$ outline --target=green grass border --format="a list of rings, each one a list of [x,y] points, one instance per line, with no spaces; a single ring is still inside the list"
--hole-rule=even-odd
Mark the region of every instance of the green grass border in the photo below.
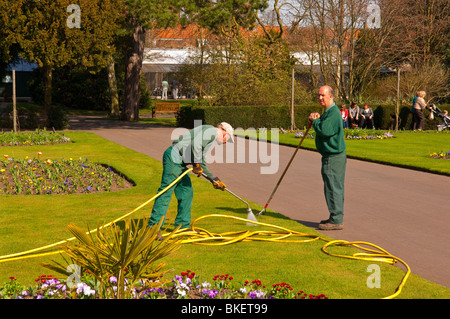
[[[371,162],[386,165],[443,175],[450,176],[450,164],[448,160],[431,158],[430,154],[434,152],[450,151],[450,131],[424,131],[420,132],[406,131],[401,131],[394,133],[394,138],[380,139],[370,139],[352,140],[346,139],[346,151],[348,158]],[[296,147],[300,142],[300,138],[296,138],[294,133],[280,133],[278,143],[285,146]],[[302,149],[313,151],[317,151],[314,139],[309,138],[305,138],[301,146]],[[235,135],[247,138],[253,138],[244,135],[238,130]],[[267,135],[267,141],[271,143],[271,137],[269,132]],[[310,133],[314,133],[313,129],[310,129]]]

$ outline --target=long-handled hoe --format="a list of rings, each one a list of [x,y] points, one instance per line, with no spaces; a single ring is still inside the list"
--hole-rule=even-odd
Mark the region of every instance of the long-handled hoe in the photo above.
[[[289,161],[281,176],[276,185],[273,191],[264,207],[257,215],[260,216],[260,215],[265,213],[266,209],[267,208],[275,193],[286,173],[293,160],[303,141],[307,135],[312,124],[311,120],[301,140]]]

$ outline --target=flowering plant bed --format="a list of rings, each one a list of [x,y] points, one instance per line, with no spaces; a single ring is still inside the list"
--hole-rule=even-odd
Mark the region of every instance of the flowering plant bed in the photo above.
[[[344,129],[344,135],[345,139],[352,140],[368,140],[383,139],[387,139],[394,138],[394,135],[389,131],[374,130],[360,129]],[[304,134],[303,130],[295,133],[295,138],[303,138]],[[314,139],[314,132],[307,134],[306,138],[310,138]]]
[[[19,159],[11,158],[7,155],[3,155],[4,160],[0,161],[0,195],[39,195],[62,194],[90,193],[97,192],[107,192],[120,190],[128,188],[133,185],[110,167],[88,161],[88,159],[81,159],[75,160],[71,158],[58,160],[43,160],[39,157],[43,154],[38,152],[38,158],[31,158]]]
[[[0,135],[0,146],[20,146],[43,145],[69,143],[71,143],[70,139],[60,134],[53,132],[47,132],[45,128],[42,130],[38,129],[32,132],[22,132],[18,133],[10,132],[2,132]]]
[[[169,284],[158,285],[158,281],[153,281],[147,285],[145,281],[141,281],[141,286],[134,288],[130,298],[135,299],[328,299],[324,294],[312,295],[300,290],[296,291],[288,284],[284,282],[271,285],[266,287],[260,280],[246,281],[240,284],[232,284],[234,278],[227,274],[214,276],[212,283],[205,281],[201,283],[197,274],[189,270],[175,276]],[[90,274],[84,274],[81,281],[74,283],[70,289],[65,281],[51,275],[41,275],[35,280],[37,285],[28,288],[17,282],[16,278],[10,276],[10,282],[4,284],[0,289],[0,299],[99,299],[98,285]],[[113,298],[117,280],[116,276],[111,276],[108,283],[113,285],[109,298]]]
[[[439,159],[443,159],[450,160],[450,151],[446,152],[442,151],[443,152],[434,152],[429,155],[431,157],[429,158]]]

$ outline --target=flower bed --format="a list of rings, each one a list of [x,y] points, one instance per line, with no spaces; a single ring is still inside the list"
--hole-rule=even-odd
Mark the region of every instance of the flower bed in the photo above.
[[[446,152],[442,151],[443,152],[434,152],[429,155],[431,157],[429,158],[439,159],[443,159],[450,160],[450,151]]]
[[[41,145],[56,144],[67,143],[71,142],[70,139],[60,134],[52,132],[47,132],[45,128],[42,130],[38,130],[38,129],[33,132],[22,132],[18,133],[10,132],[4,132],[0,134],[0,146],[20,146]]]
[[[354,129],[344,129],[344,138],[350,140],[368,140],[383,139],[387,139],[394,138],[394,135],[389,131],[385,132],[385,131],[376,130]],[[295,138],[303,138],[304,134],[303,130],[295,133]],[[305,137],[313,139],[315,138],[314,133],[310,133]]]
[[[122,176],[109,167],[96,163],[89,162],[88,159],[81,159],[75,160],[71,158],[58,160],[44,160],[40,159],[41,154],[39,151],[37,158],[31,158],[19,159],[11,158],[5,154],[4,160],[0,161],[0,195],[4,194],[9,195],[39,195],[62,194],[90,193],[97,192],[107,192],[125,189],[133,185]]]
[[[141,286],[133,289],[131,299],[328,299],[324,294],[312,295],[300,290],[296,291],[288,284],[284,282],[271,285],[266,287],[260,280],[246,281],[237,285],[233,284],[234,278],[228,274],[215,276],[212,283],[206,281],[202,283],[194,272],[188,270],[180,275],[176,275],[170,284],[158,286],[158,282],[153,281],[147,285],[143,280]],[[96,287],[97,283],[89,276],[84,275],[81,281],[76,283],[69,289],[64,281],[52,276],[41,275],[36,280],[36,286],[27,288],[18,282],[16,278],[11,277],[9,282],[0,287],[0,299],[95,299],[99,298]],[[108,283],[113,285],[109,298],[113,298],[117,277],[111,276]]]

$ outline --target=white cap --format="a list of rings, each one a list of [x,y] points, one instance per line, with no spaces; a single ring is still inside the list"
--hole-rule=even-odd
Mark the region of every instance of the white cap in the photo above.
[[[226,122],[222,122],[217,126],[220,128],[221,128],[226,131],[226,132],[229,136],[231,141],[234,142],[234,130],[230,124]]]

